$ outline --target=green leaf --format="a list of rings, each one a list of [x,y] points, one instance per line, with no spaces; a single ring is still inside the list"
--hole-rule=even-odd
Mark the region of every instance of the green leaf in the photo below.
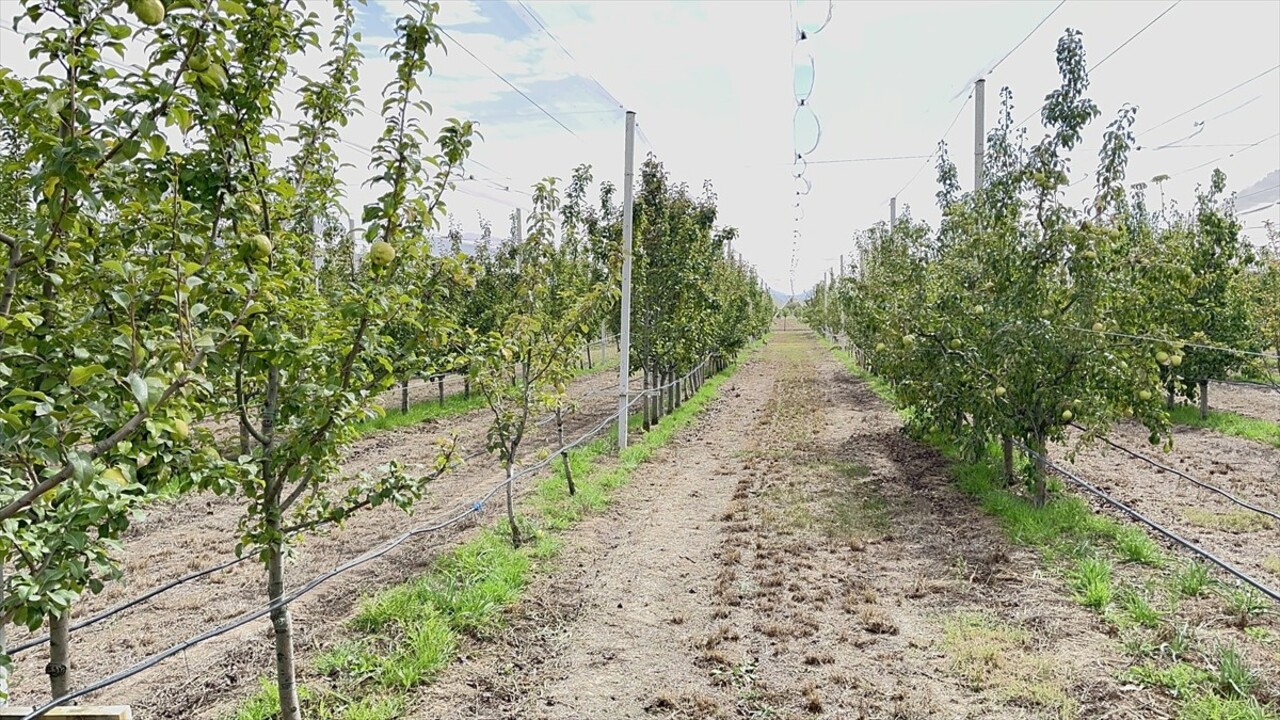
[[[94,365],[73,367],[69,374],[68,383],[73,387],[78,387],[91,378],[98,375],[106,373],[106,368],[99,363]]]
[[[134,397],[142,408],[148,408],[149,392],[146,381],[140,376],[136,374],[131,374],[128,379],[132,393]]]

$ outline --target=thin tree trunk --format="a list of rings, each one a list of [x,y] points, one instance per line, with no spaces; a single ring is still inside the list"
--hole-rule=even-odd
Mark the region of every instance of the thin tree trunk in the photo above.
[[[296,683],[296,670],[290,613],[287,604],[273,608],[270,614],[274,638],[277,685],[280,701],[280,720],[302,720]],[[268,562],[268,598],[273,603],[283,597],[285,585],[284,572],[284,548],[281,540],[270,543]],[[271,530],[278,532],[280,524],[278,509],[273,509],[275,516],[270,522]]]
[[[239,423],[239,433],[240,455],[249,455],[251,450],[251,437],[248,429],[243,423]]]
[[[591,343],[589,342],[586,346],[586,357],[587,365],[588,369],[593,369],[594,365],[591,352]]]
[[[402,381],[401,388],[400,409],[402,413],[408,413],[409,409],[409,386],[410,382],[407,378]]]
[[[1006,485],[1011,485],[1014,480],[1014,468],[1013,445],[1011,436],[1002,434],[1001,439],[1003,462],[1003,474]]]
[[[470,380],[469,375],[464,376],[464,399],[469,399],[471,394],[470,385]]]
[[[0,707],[8,706],[8,670],[4,665],[0,665]],[[0,655],[6,654],[7,642],[7,630],[8,618],[0,615]],[[5,567],[7,560],[4,554],[0,552],[0,593],[5,587]]]
[[[1175,393],[1174,388],[1172,383],[1170,383],[1167,390],[1167,405],[1168,409],[1172,410],[1175,405]]]
[[[643,369],[643,398],[642,402],[643,408],[642,426],[643,430],[647,432],[650,427],[651,405],[649,393],[650,384],[650,376],[647,364]]]
[[[439,404],[443,406],[445,397],[444,386],[444,375],[440,375],[437,379],[438,389],[438,394]]]
[[[4,278],[3,290],[0,294],[0,317],[9,317],[12,301],[16,288],[16,283],[19,269],[15,267],[22,258],[21,246],[17,243],[15,238],[14,244],[10,247],[9,258]]]
[[[513,479],[514,475],[513,466],[513,461],[509,458],[506,463],[506,475],[507,481],[505,487],[506,510],[512,539],[513,547],[519,548],[521,544],[521,537],[516,518],[514,509],[513,486]]]
[[[70,643],[70,610],[69,608],[60,615],[56,616],[49,616],[49,649],[50,659],[45,670],[50,680],[51,697],[56,699],[64,696],[70,692],[70,669],[69,665]]]
[[[1209,410],[1208,393],[1209,391],[1207,378],[1199,380],[1199,411],[1201,419],[1206,419],[1209,415]]]
[[[556,407],[556,416],[558,443],[561,449],[561,455],[563,460],[568,492],[570,496],[576,495],[576,489],[572,473],[569,451],[565,449],[563,417],[562,408]]]
[[[268,544],[268,581],[267,590],[269,601],[274,603],[283,597],[285,588],[284,571],[284,543],[281,535],[282,515],[280,500],[283,482],[275,483],[273,456],[276,423],[279,406],[279,391],[280,375],[278,367],[271,366],[268,372],[263,408],[262,427],[263,446],[262,477],[269,487],[275,485],[274,491],[265,497],[263,511],[268,528],[275,540]],[[273,630],[277,686],[280,703],[280,720],[302,720],[296,682],[296,671],[290,614],[287,604],[272,608],[270,614]]]
[[[1045,440],[1038,435],[1033,442],[1034,458],[1034,500],[1036,507],[1043,507],[1047,501],[1047,468],[1044,461],[1046,450]]]

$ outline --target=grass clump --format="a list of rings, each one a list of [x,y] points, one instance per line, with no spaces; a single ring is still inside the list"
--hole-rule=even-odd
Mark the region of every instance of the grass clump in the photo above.
[[[1113,601],[1114,593],[1111,580],[1111,565],[1101,558],[1084,558],[1078,562],[1070,577],[1070,584],[1075,593],[1075,600],[1084,606],[1097,610],[1102,610]]]
[[[1270,529],[1274,526],[1274,522],[1266,516],[1249,510],[1235,510],[1219,513],[1196,507],[1189,507],[1182,510],[1183,517],[1189,522],[1200,527],[1219,530],[1234,533],[1244,533]]]
[[[1054,711],[1054,717],[1073,718],[1079,713],[1076,702],[1069,697],[1064,688],[1065,675],[1061,666],[1031,651],[1031,636],[1028,631],[981,612],[959,612],[943,617],[942,648],[949,658],[951,672],[959,677],[973,690],[990,691],[1005,702],[1038,706]]]

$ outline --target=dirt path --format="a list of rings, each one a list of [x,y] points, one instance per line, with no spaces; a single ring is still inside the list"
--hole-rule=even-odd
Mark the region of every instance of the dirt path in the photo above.
[[[935,718],[1152,717],[1137,701],[1161,703],[1112,679],[1124,663],[1117,642],[1103,634],[1100,621],[1070,601],[1058,581],[1045,578],[1031,553],[1012,549],[987,517],[951,487],[939,454],[898,433],[899,418],[837,364],[808,331],[776,332],[758,357],[741,368],[706,415],[638,471],[610,511],[574,529],[557,570],[537,580],[500,641],[468,649],[466,659],[421,694],[413,718],[592,720],[634,718]]]
[[[168,591],[148,603],[72,634],[73,687],[98,679],[265,603],[265,574],[260,564],[252,560]],[[134,522],[124,539],[124,581],[111,584],[101,595],[84,598],[76,607],[75,618],[87,616],[184,575],[231,558],[242,510],[234,498],[194,494],[155,506]],[[268,621],[261,620],[192,649],[162,666],[117,685],[102,697],[112,703],[131,704],[138,720],[193,717],[201,707],[256,690],[257,679],[272,668]],[[498,463],[487,456],[475,459],[433,483],[428,497],[410,515],[389,506],[360,512],[342,528],[309,536],[295,550],[286,570],[290,589],[408,530],[453,513],[502,479]],[[454,544],[466,528],[413,541],[385,557],[334,580],[293,605],[298,646],[303,648],[343,621],[363,591],[386,586],[423,572],[442,548]],[[482,447],[489,418],[484,410],[381,433],[362,438],[350,450],[342,467],[347,474],[371,471],[395,458],[411,470],[435,458],[437,439],[457,435],[461,456]],[[616,407],[613,393],[598,391],[610,383],[607,375],[582,376],[570,387],[570,396],[582,398],[577,411],[566,418],[566,436],[571,438],[597,424]],[[47,661],[47,645],[19,654],[10,685],[15,704],[45,702],[49,688],[42,669]],[[554,424],[537,428],[525,444],[530,454],[554,441]],[[27,637],[15,629],[9,640],[16,645]]]

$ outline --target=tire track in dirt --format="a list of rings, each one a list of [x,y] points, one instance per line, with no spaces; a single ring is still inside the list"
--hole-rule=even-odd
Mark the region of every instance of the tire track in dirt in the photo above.
[[[265,573],[258,562],[251,560],[167,592],[146,604],[72,634],[72,686],[83,685],[265,603]],[[211,566],[231,556],[242,508],[234,498],[192,494],[153,507],[133,523],[123,542],[125,582],[110,583],[101,595],[85,597],[76,607],[75,618],[85,617],[189,572]],[[195,717],[210,704],[245,695],[257,689],[256,679],[273,668],[269,621],[262,619],[194,648],[176,658],[100,694],[103,701],[132,705],[137,720]],[[411,515],[387,506],[362,511],[340,528],[311,535],[295,548],[286,573],[291,588],[409,529],[449,513],[501,481],[501,468],[490,456],[482,456],[446,474],[431,485],[428,494]],[[455,544],[472,523],[411,541],[381,559],[332,580],[293,604],[297,648],[303,654],[349,615],[362,594],[424,572],[442,550]],[[483,447],[489,412],[481,409],[464,415],[374,434],[357,441],[348,452],[342,468],[347,475],[373,469],[394,459],[410,468],[427,465],[436,454],[435,440],[456,433],[461,455]],[[607,384],[606,376],[590,374],[573,381],[569,397],[581,398],[576,411],[565,418],[566,438],[576,437],[617,410],[614,393],[590,393]],[[27,651],[16,659],[10,685],[14,704],[45,702],[49,695],[43,668],[48,659],[46,646]],[[533,428],[525,445],[531,456],[539,447],[554,447],[554,423]],[[15,645],[27,637],[15,631],[10,638]]]
[[[534,718],[569,720],[640,718],[1026,718],[1064,715],[1150,717],[1151,693],[1120,687],[1113,675],[1126,664],[1116,641],[1105,635],[1097,618],[1070,601],[1059,582],[1044,578],[1033,552],[1011,548],[989,517],[951,486],[945,461],[935,451],[899,433],[900,420],[864,384],[849,377],[806,331],[775,332],[759,358],[742,367],[707,415],[641,468],[610,511],[576,528],[558,569],[536,582],[514,613],[510,630],[496,643],[470,648],[467,659],[422,693],[416,717],[461,719]]]

